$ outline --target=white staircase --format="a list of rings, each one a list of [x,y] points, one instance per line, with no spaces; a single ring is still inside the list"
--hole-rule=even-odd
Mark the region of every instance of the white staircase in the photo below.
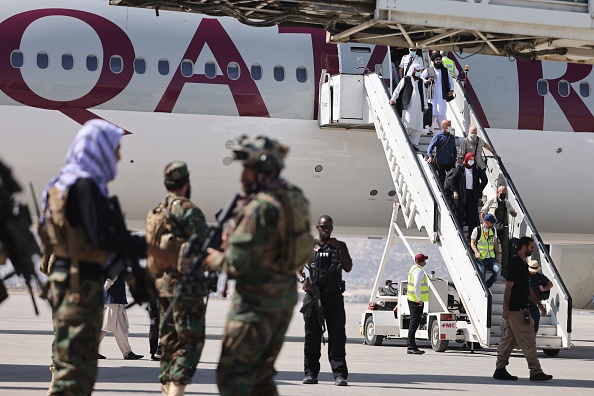
[[[502,296],[497,289],[501,284],[489,292],[480,276],[477,262],[469,252],[466,236],[444,197],[441,184],[433,167],[426,163],[423,153],[415,152],[400,120],[389,103],[386,88],[381,78],[375,74],[366,74],[364,78],[364,92],[368,105],[370,121],[374,123],[378,138],[383,147],[395,187],[396,197],[387,244],[373,290],[378,290],[389,248],[400,238],[408,247],[407,238],[421,234],[427,239],[438,244],[442,256],[471,323],[471,338],[485,347],[498,345],[501,335],[500,327],[502,310]],[[545,273],[555,284],[556,295],[551,294],[549,305],[551,312],[550,319],[543,318],[543,328],[538,337],[538,346],[547,349],[569,348],[570,343],[571,321],[571,300],[534,228],[511,180],[498,160],[490,158],[488,162],[489,185],[485,189],[489,197],[494,195],[500,181],[505,179],[511,201],[518,213],[514,235],[529,235],[534,237]],[[472,125],[477,126],[481,137],[488,139],[465,95],[462,85],[456,81],[456,99],[450,103],[452,126],[460,133]]]

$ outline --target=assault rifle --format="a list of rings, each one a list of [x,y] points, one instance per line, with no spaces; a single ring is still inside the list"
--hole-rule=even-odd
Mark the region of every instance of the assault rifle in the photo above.
[[[14,200],[13,194],[22,191],[20,186],[13,178],[10,169],[0,161],[0,264],[4,264],[5,258],[9,258],[14,269],[0,280],[0,302],[7,298],[7,293],[3,282],[15,275],[22,276],[31,296],[35,313],[39,314],[35,300],[31,283],[33,279],[41,289],[42,284],[35,270],[35,263],[41,255],[41,251],[33,234],[30,229],[32,224],[29,210],[27,206]]]
[[[199,283],[205,283],[209,286],[209,291],[216,291],[218,278],[215,272],[205,271],[203,264],[204,259],[208,254],[206,249],[211,248],[220,249],[222,230],[224,223],[235,215],[237,204],[241,197],[237,192],[232,196],[223,209],[218,212],[216,216],[216,224],[210,227],[205,238],[201,241],[195,234],[188,241],[184,254],[185,259],[191,258],[191,262],[187,270],[178,286],[172,301],[162,319],[162,324],[167,323],[170,314],[188,285]]]
[[[312,269],[310,265],[306,265],[307,270],[308,269],[310,276],[306,278],[313,291],[313,295],[311,300],[304,304],[300,310],[300,312],[304,314],[306,312],[311,309],[315,309],[317,315],[318,321],[321,327],[321,341],[325,346],[325,340],[324,335],[326,331],[325,320],[322,304],[321,305],[320,291],[314,276],[312,274]]]
[[[128,286],[134,301],[126,307],[132,306],[136,304],[140,305],[144,303],[156,303],[157,299],[157,293],[154,282],[146,269],[141,267],[139,263],[139,257],[134,254],[131,250],[127,250],[124,254],[120,254],[116,258],[106,265],[104,272],[111,280],[118,276],[123,276]],[[108,205],[110,209],[111,223],[118,238],[125,239],[130,235],[127,229],[118,199],[115,196],[108,199]]]

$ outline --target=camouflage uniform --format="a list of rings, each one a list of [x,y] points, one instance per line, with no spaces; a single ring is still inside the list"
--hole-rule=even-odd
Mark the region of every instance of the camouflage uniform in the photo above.
[[[69,273],[61,271],[53,271],[49,277],[50,287],[49,297],[53,312],[53,324],[55,337],[52,347],[52,362],[56,369],[56,376],[50,391],[52,395],[90,395],[93,389],[97,374],[97,363],[99,336],[102,324],[103,302],[103,287],[102,282],[95,279],[81,279],[80,288],[80,303],[72,302],[72,293],[69,282]]]
[[[225,254],[220,256],[217,264],[228,273],[229,277],[237,280],[236,287],[223,338],[223,345],[217,373],[217,381],[221,395],[276,395],[277,391],[274,382],[274,363],[279,353],[297,301],[297,294],[295,273],[284,270],[284,263],[278,261],[286,234],[283,224],[285,215],[277,200],[268,192],[259,194],[242,209],[235,220],[237,224],[228,242],[228,248]]]
[[[165,385],[171,382],[183,386],[191,383],[197,367],[205,341],[205,308],[204,297],[208,294],[205,285],[193,285],[190,292],[185,292],[173,309],[172,314],[167,322],[161,321],[161,327],[160,331],[162,347],[162,356],[160,360],[160,382]],[[180,223],[173,222],[173,234],[182,241],[192,234],[197,234],[200,239],[204,238],[208,230],[204,215],[201,210],[188,199],[170,192],[165,199],[172,214]],[[156,286],[159,293],[159,303],[160,315],[162,319],[170,304],[183,274],[176,268],[170,268],[161,277],[156,280]],[[187,179],[189,175],[186,164],[180,160],[167,165],[165,172],[166,180],[177,181]],[[184,230],[179,230],[182,225]]]
[[[115,238],[110,228],[110,214],[107,209],[107,183],[115,177],[119,142],[124,131],[103,120],[90,120],[80,129],[67,154],[66,164],[50,182],[42,194],[43,214],[39,224],[47,237],[44,241],[44,254],[49,257],[49,290],[48,295],[52,308],[54,335],[52,347],[52,370],[55,375],[48,391],[51,395],[78,396],[91,395],[96,380],[99,337],[102,323],[103,301],[103,278],[102,269],[111,253],[123,252],[132,242],[137,246],[133,249],[140,254],[146,251],[146,244],[142,237]]]

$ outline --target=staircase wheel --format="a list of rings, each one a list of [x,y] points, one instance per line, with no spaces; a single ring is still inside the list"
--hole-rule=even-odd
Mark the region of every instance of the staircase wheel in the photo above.
[[[379,346],[382,344],[384,336],[375,334],[375,327],[372,314],[365,320],[365,329],[364,333],[365,343],[371,346]]]
[[[546,356],[553,357],[558,355],[560,351],[559,349],[543,349],[543,351]]]
[[[439,324],[438,320],[433,320],[431,328],[431,343],[432,347],[435,352],[444,352],[447,348],[449,344],[449,340],[440,340]]]

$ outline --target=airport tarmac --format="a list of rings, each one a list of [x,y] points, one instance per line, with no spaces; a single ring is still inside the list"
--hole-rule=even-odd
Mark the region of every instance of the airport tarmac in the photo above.
[[[527,364],[521,353],[513,353],[508,370],[521,378],[516,382],[503,382],[492,379],[496,357],[495,349],[478,350],[473,354],[456,344],[443,353],[435,353],[428,342],[423,341],[418,344],[427,352],[423,355],[407,355],[405,341],[385,341],[384,345],[375,347],[363,345],[358,329],[359,318],[366,304],[346,304],[347,318],[347,360],[350,373],[348,387],[335,387],[326,356],[327,345],[322,347],[321,371],[318,385],[303,385],[303,321],[297,307],[282,350],[276,363],[278,391],[282,395],[378,395],[404,391],[416,395],[441,395],[461,392],[470,395],[501,395],[508,393],[527,395],[594,395],[593,362],[594,352],[594,311],[573,311],[573,349],[561,351],[557,357],[547,357],[539,351],[540,362],[545,372],[554,376],[552,381],[545,383],[534,383],[528,380]],[[50,378],[49,364],[52,338],[51,309],[38,300],[40,316],[34,315],[29,295],[11,295],[0,307],[0,395],[45,395]],[[124,361],[112,335],[108,333],[99,350],[108,359],[99,361],[99,374],[93,395],[161,395],[158,380],[158,362],[148,360],[148,315],[144,309],[135,307],[129,310],[130,343],[135,353],[145,355],[144,359],[136,361]],[[216,367],[220,351],[220,339],[225,323],[228,300],[211,299],[208,304],[206,345],[192,385],[187,387],[186,395],[217,395]]]

